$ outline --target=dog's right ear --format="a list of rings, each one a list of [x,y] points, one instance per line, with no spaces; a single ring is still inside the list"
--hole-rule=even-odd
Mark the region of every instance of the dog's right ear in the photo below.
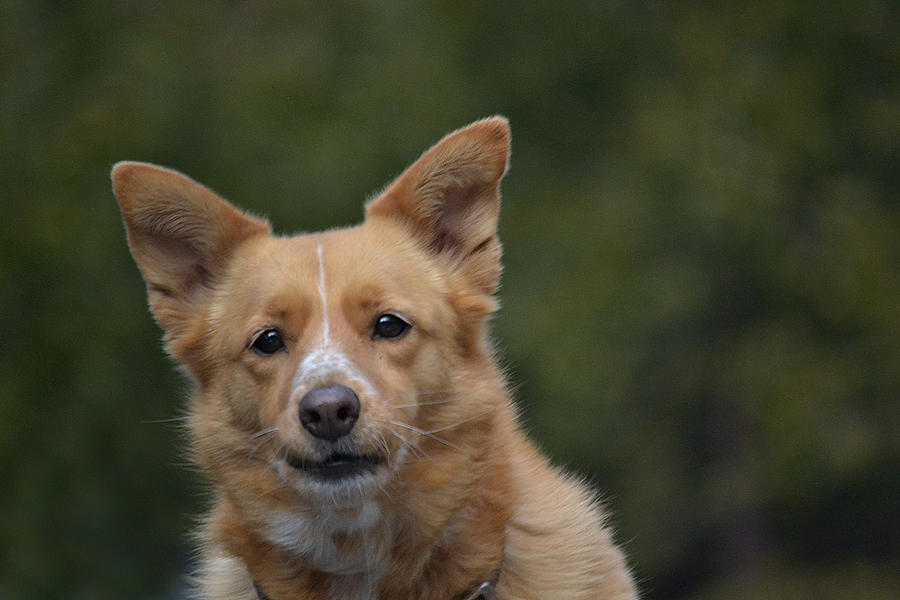
[[[113,189],[122,213],[132,254],[146,282],[151,310],[164,331],[169,352],[181,356],[186,349],[178,341],[185,336],[207,298],[212,285],[222,273],[233,250],[247,238],[271,231],[268,223],[243,213],[202,185],[175,171],[146,163],[120,162],[113,167],[111,175]]]

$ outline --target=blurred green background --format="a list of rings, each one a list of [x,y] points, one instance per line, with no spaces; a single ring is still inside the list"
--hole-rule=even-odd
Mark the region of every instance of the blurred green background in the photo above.
[[[110,165],[120,159],[150,160],[184,171],[243,207],[270,216],[282,233],[346,224],[361,219],[361,202],[448,130],[497,112],[509,116],[513,129],[512,168],[505,182],[501,232],[506,248],[502,311],[494,323],[530,432],[556,461],[583,472],[603,490],[647,599],[895,599],[900,583],[900,10],[893,1],[779,2],[330,2],[46,2],[6,0],[0,11],[0,599],[181,599],[192,553],[188,533],[207,499],[200,476],[185,464],[177,423],[186,387],[162,353],[107,179]]]

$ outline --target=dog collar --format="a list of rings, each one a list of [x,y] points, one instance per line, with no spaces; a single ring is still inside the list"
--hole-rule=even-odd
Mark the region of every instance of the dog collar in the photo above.
[[[467,595],[456,596],[453,600],[496,600],[496,595],[495,590],[497,582],[499,579],[500,570],[496,569],[492,574],[491,578],[478,585],[472,592]],[[259,584],[255,580],[253,584],[259,600],[273,600],[263,592]]]
[[[460,600],[496,600],[495,588],[499,577],[500,570],[498,568],[492,575],[490,579],[483,582],[477,586],[473,592],[466,596],[456,597]]]

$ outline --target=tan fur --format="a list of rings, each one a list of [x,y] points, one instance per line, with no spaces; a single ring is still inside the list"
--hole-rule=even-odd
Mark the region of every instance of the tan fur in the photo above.
[[[203,530],[205,560],[199,571],[199,596],[211,600],[255,599],[254,581],[274,600],[448,600],[472,590],[499,568],[498,599],[629,599],[637,596],[621,553],[613,544],[601,510],[588,488],[553,468],[522,435],[502,375],[493,359],[486,330],[500,276],[500,245],[496,236],[500,182],[508,166],[509,128],[499,116],[474,123],[442,139],[368,205],[366,222],[355,227],[292,237],[273,237],[266,221],[245,215],[204,187],[173,171],[142,163],[117,163],[112,176],[134,257],[147,283],[152,312],[165,332],[166,349],[183,364],[196,383],[190,421],[196,460],[210,473],[218,498]],[[306,432],[298,419],[298,398],[318,385],[346,385],[358,394],[362,411],[351,433],[330,445]],[[320,462],[332,450],[378,456],[378,470],[349,482],[317,483],[285,460],[290,456]],[[372,335],[374,321],[389,312],[412,324],[406,335],[393,340]],[[263,355],[251,348],[257,334],[275,327],[284,338],[284,349]]]

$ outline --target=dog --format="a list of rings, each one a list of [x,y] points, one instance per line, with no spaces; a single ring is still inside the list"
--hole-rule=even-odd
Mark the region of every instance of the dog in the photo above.
[[[493,116],[446,135],[365,206],[365,221],[357,226],[289,237],[274,236],[267,220],[240,211],[207,188],[177,172],[147,163],[121,162],[112,167],[112,184],[125,224],[130,250],[145,280],[152,314],[162,329],[165,348],[188,373],[193,385],[188,421],[194,458],[211,477],[216,500],[201,529],[201,560],[196,577],[197,596],[209,600],[521,600],[636,599],[635,584],[592,490],[551,465],[524,436],[488,334],[488,321],[497,308],[501,247],[497,234],[501,181],[509,165],[510,133],[507,119]]]

